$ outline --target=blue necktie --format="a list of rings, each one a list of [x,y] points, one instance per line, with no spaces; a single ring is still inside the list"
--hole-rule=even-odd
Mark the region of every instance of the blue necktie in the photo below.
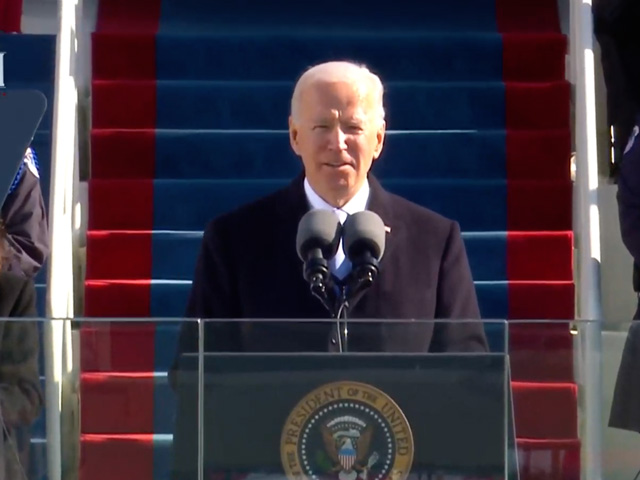
[[[335,256],[330,263],[330,268],[334,275],[341,279],[347,276],[351,269],[351,263],[347,257],[346,259],[343,249],[342,239],[339,245],[338,250]],[[346,219],[348,214],[342,210],[338,209],[333,209],[334,212],[338,217],[342,225]]]

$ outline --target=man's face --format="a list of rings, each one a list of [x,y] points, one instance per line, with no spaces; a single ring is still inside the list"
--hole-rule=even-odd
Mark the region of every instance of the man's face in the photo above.
[[[356,85],[350,82],[321,82],[317,81],[304,87],[299,98],[299,119],[289,119],[290,139],[293,150],[301,157],[310,185],[324,200],[336,207],[341,207],[351,199],[363,184],[374,160],[378,158],[382,149],[385,130],[384,120],[376,116],[375,100],[368,89],[361,85]]]

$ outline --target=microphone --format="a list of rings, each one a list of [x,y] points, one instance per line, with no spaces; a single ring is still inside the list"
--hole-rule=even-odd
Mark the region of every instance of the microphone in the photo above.
[[[348,339],[348,331],[347,320],[349,308],[373,283],[379,272],[379,262],[384,254],[386,235],[385,226],[381,218],[373,212],[365,210],[351,215],[347,218],[343,227],[343,248],[345,255],[351,262],[352,268],[342,288],[337,317],[338,321],[337,325],[341,351],[347,351]],[[340,319],[344,320],[342,332],[340,332]]]
[[[296,247],[298,255],[304,263],[303,274],[305,280],[309,283],[312,294],[317,297],[330,312],[334,315],[335,295],[333,281],[329,268],[328,261],[336,255],[342,234],[342,226],[336,215],[331,211],[320,209],[313,209],[306,213],[299,222],[296,239]]]
[[[381,218],[375,213],[371,211],[362,211],[348,217],[344,226],[343,250],[353,265],[347,281],[351,297],[361,293],[372,285],[379,272],[379,262],[384,254],[386,235],[385,226]]]

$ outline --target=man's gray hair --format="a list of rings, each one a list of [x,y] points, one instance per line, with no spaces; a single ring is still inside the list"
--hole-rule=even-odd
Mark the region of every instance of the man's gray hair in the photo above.
[[[316,81],[334,82],[339,81],[349,81],[362,87],[367,89],[375,103],[374,110],[371,114],[377,120],[384,121],[385,113],[383,100],[384,92],[383,84],[378,76],[370,71],[366,66],[346,61],[335,61],[319,64],[314,66],[305,71],[298,80],[295,86],[291,101],[291,115],[295,123],[299,120],[300,110],[300,99],[303,89]]]

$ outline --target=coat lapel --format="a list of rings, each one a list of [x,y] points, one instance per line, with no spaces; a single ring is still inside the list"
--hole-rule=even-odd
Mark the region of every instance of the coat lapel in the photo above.
[[[384,262],[388,255],[392,254],[397,243],[397,239],[402,232],[401,226],[393,216],[392,212],[390,196],[383,188],[379,182],[372,176],[369,177],[370,191],[370,196],[367,209],[379,215],[386,227],[385,250],[381,262]]]
[[[329,312],[322,306],[321,302],[312,295],[308,284],[303,278],[303,263],[298,256],[296,248],[296,239],[298,226],[301,219],[310,209],[304,189],[304,173],[293,180],[284,193],[284,199],[280,212],[283,228],[281,245],[286,245],[286,253],[283,253],[284,261],[281,277],[282,284],[292,286],[291,293],[291,300],[296,302],[299,308],[295,311],[299,311],[301,315],[305,313],[304,318],[315,318],[330,317]]]
[[[358,317],[369,316],[371,312],[380,312],[380,302],[383,297],[382,292],[391,290],[393,276],[391,272],[395,265],[394,259],[399,241],[404,234],[402,226],[392,214],[392,203],[389,193],[385,191],[376,178],[369,175],[370,195],[367,209],[377,214],[382,220],[386,228],[385,249],[380,264],[380,271],[371,288],[351,305],[351,317]]]

